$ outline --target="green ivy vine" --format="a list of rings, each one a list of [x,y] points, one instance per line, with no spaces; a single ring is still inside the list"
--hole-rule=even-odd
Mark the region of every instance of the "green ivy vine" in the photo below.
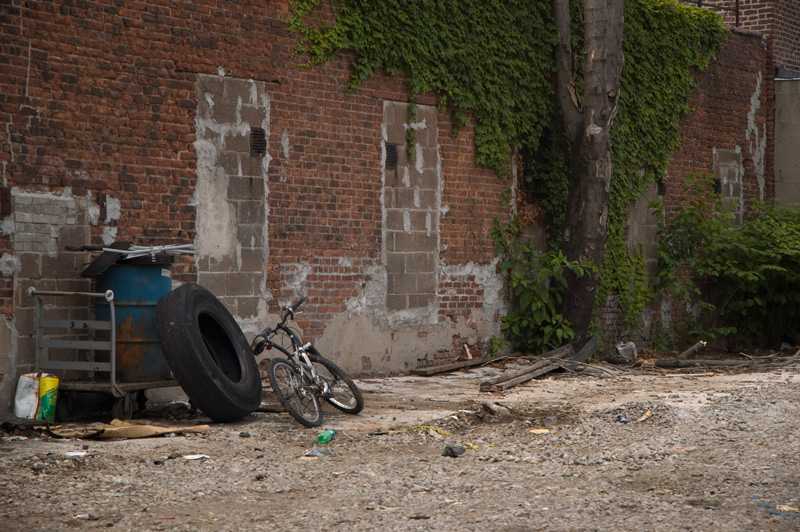
[[[298,0],[290,2],[289,29],[300,34],[297,52],[305,57],[305,65],[321,64],[345,50],[354,51],[353,72],[347,91],[353,90],[371,75],[380,72],[403,75],[410,96],[431,93],[438,95],[440,108],[451,111],[454,135],[470,119],[475,127],[476,163],[506,176],[514,146],[532,154],[522,179],[529,186],[537,186],[544,194],[541,204],[551,225],[550,236],[560,236],[566,202],[569,165],[566,142],[561,138],[553,87],[555,31],[548,2],[515,0]],[[669,154],[680,145],[679,117],[690,111],[687,101],[695,87],[694,72],[707,68],[728,33],[715,13],[671,0],[625,0],[624,57],[619,108],[612,130],[613,169],[608,241],[596,303],[601,306],[612,292],[618,294],[624,318],[634,325],[651,295],[640,251],[626,249],[626,225],[628,210],[650,185],[665,178]],[[581,50],[580,4],[574,1],[573,49]]]

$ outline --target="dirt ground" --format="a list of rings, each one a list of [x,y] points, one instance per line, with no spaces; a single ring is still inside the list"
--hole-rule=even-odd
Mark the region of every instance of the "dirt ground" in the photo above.
[[[278,410],[269,392],[261,410],[236,423],[212,425],[203,433],[126,440],[56,439],[35,431],[5,428],[0,443],[0,530],[73,530],[77,529],[215,531],[299,530],[578,531],[800,531],[800,379],[797,365],[755,372],[693,370],[661,370],[603,365],[604,370],[552,374],[501,393],[479,393],[479,382],[504,368],[488,367],[431,377],[368,378],[357,380],[365,395],[366,409],[357,417],[326,410],[324,428],[338,429],[337,437],[327,446],[336,456],[306,458],[320,429],[306,429]],[[208,422],[202,415],[186,419],[174,404],[138,421],[178,428]],[[448,443],[466,448],[460,457],[442,456]]]

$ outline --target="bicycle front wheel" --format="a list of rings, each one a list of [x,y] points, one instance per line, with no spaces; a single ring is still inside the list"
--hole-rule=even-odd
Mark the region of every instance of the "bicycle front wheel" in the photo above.
[[[271,386],[281,403],[292,417],[302,424],[308,427],[319,426],[322,422],[322,413],[319,400],[315,392],[306,384],[302,380],[300,375],[292,364],[288,360],[277,358],[271,360],[268,369],[268,378]]]
[[[313,346],[309,351],[308,355],[317,375],[327,383],[329,393],[322,396],[324,400],[336,408],[348,414],[357,414],[363,409],[364,405],[362,394],[356,385],[348,375],[334,363],[322,356]]]

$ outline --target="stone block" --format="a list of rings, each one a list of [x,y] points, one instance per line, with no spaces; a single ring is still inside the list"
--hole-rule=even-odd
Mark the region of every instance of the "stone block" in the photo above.
[[[427,252],[416,252],[414,253],[409,253],[405,255],[407,265],[406,267],[408,272],[421,273],[433,273],[435,270],[435,254]]]
[[[403,253],[397,253],[387,252],[386,257],[386,269],[388,274],[403,273],[406,271],[406,260],[409,254]]]
[[[426,308],[436,302],[436,296],[433,294],[417,294],[413,295],[409,295],[408,300],[408,309],[419,308]]]
[[[259,306],[261,301],[261,297],[257,295],[251,296],[241,296],[236,298],[236,313],[238,317],[243,318],[258,317]]]
[[[408,309],[407,302],[407,295],[387,294],[386,299],[386,305],[387,311],[391,312],[402,311]]]

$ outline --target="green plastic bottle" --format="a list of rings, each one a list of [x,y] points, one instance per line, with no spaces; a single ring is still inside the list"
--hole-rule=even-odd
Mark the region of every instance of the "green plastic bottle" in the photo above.
[[[336,435],[336,431],[332,429],[327,429],[318,435],[317,440],[318,443],[323,444],[327,443],[334,439],[335,435]]]

